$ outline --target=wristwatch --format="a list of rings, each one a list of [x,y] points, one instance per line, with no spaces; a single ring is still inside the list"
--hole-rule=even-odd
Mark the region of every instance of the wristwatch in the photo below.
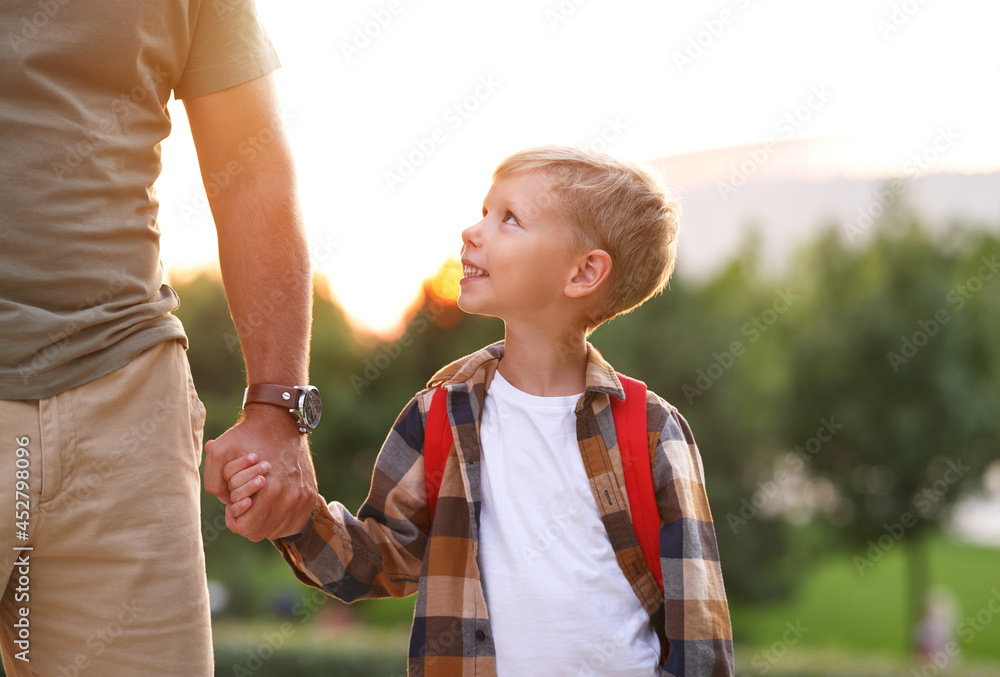
[[[310,385],[293,387],[270,384],[251,384],[245,391],[243,403],[243,409],[249,403],[259,403],[275,405],[286,409],[295,417],[300,433],[307,433],[312,431],[318,424],[321,417],[322,404],[318,389]]]

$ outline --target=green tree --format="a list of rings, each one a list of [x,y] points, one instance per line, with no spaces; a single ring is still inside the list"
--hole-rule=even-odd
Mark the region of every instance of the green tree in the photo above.
[[[786,401],[785,442],[791,446],[818,439],[806,452],[811,470],[836,488],[836,500],[828,511],[833,523],[843,529],[859,576],[864,576],[893,546],[905,547],[908,561],[909,638],[929,582],[924,540],[963,491],[976,484],[988,459],[997,459],[998,416],[998,300],[995,263],[1000,244],[994,236],[952,231],[937,238],[930,235],[913,216],[898,210],[877,225],[865,246],[852,246],[832,229],[801,254],[791,280],[804,299],[792,312],[793,333],[788,344],[791,380]]]
[[[780,280],[761,274],[757,238],[750,236],[737,257],[706,280],[674,277],[669,289],[632,312],[598,329],[592,340],[618,370],[641,379],[675,406],[690,423],[701,453],[728,594],[733,600],[758,601],[784,597],[793,591],[803,568],[794,532],[779,516],[760,509],[760,482],[767,479],[780,452],[780,403],[789,382],[783,339],[789,308],[797,303],[795,289],[785,289]]]

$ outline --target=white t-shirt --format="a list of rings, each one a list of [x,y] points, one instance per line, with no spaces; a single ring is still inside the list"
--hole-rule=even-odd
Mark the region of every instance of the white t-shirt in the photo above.
[[[575,408],[580,396],[540,397],[518,391],[497,371],[486,394],[481,430],[483,452],[479,563],[494,639],[498,677],[545,675],[632,677],[658,674],[659,642],[649,618],[620,569],[594,500],[577,441]]]

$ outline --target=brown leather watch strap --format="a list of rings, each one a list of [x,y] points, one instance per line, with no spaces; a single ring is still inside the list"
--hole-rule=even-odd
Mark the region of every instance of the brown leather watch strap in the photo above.
[[[259,383],[250,385],[246,390],[244,401],[244,406],[249,403],[263,403],[279,406],[292,411],[298,407],[298,388],[269,384],[263,384]]]

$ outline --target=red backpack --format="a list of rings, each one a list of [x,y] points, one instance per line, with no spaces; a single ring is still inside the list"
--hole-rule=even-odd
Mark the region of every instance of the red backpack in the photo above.
[[[610,403],[622,459],[622,464],[635,534],[644,558],[658,585],[663,590],[662,572],[659,559],[659,539],[660,519],[653,486],[647,425],[646,395],[647,387],[643,382],[618,373],[618,377],[624,387],[625,401],[611,396]],[[426,423],[424,449],[425,479],[430,519],[433,521],[444,468],[453,439],[447,411],[447,392],[442,385],[434,394]]]

